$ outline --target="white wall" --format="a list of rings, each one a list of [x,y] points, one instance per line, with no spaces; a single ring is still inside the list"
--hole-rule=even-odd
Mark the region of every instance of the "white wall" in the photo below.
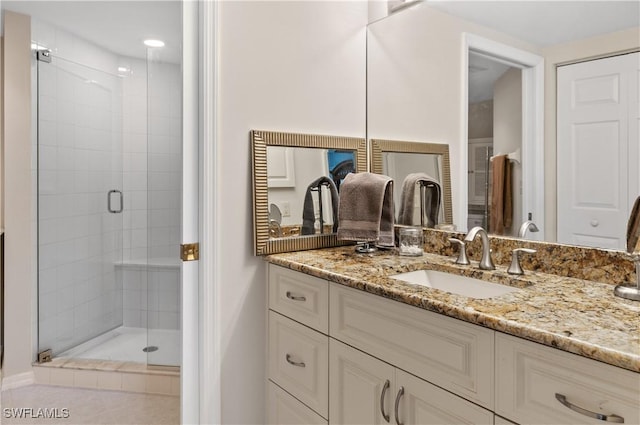
[[[218,124],[217,203],[220,207],[218,242],[220,287],[221,353],[222,422],[228,424],[264,424],[265,393],[265,346],[266,268],[263,259],[253,256],[253,234],[249,130],[254,129],[365,137],[365,26],[367,22],[367,4],[363,2],[229,2],[220,3],[219,38]]]
[[[437,11],[423,3],[412,7],[410,11],[402,12],[370,25],[370,37],[368,41],[368,137],[412,141],[419,141],[449,144],[450,149],[454,222],[459,226],[466,226],[461,220],[462,213],[467,207],[461,200],[462,192],[461,171],[466,159],[467,134],[463,132],[464,125],[462,121],[463,111],[468,108],[468,104],[463,104],[462,93],[466,81],[462,81],[463,33],[468,32],[531,52],[537,51],[533,46],[492,30]]]
[[[3,160],[5,248],[5,291],[4,295],[5,307],[5,316],[11,319],[4,324],[4,353],[3,380],[30,372],[33,358],[32,345],[33,294],[32,281],[32,235],[31,161],[30,98],[31,94],[29,45],[30,39],[30,21],[27,16],[4,11],[3,80],[4,91],[3,104],[3,139],[4,145]]]
[[[557,206],[556,202],[557,196],[556,123],[556,69],[559,64],[575,62],[610,55],[616,52],[623,52],[640,48],[640,27],[630,29],[600,36],[544,48],[542,54],[545,58],[545,113],[544,117],[545,123],[545,156],[544,160],[545,168],[545,241],[555,241],[557,233]]]
[[[511,153],[522,148],[522,71],[517,68],[510,68],[497,80],[494,86],[493,143],[493,148],[494,155]],[[512,227],[504,229],[504,235],[517,236],[519,225],[523,222],[522,215],[522,165],[518,162],[510,161],[512,173]]]

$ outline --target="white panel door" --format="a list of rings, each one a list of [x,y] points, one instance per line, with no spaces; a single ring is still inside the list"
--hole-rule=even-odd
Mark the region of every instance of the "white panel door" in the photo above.
[[[558,242],[624,250],[626,225],[632,198],[637,197],[638,179],[630,183],[630,172],[637,173],[638,131],[637,107],[638,97],[638,58],[640,54],[636,53],[560,67],[557,76],[558,91],[557,126]],[[629,116],[635,103],[636,118]],[[635,154],[635,159],[630,158],[630,154]]]

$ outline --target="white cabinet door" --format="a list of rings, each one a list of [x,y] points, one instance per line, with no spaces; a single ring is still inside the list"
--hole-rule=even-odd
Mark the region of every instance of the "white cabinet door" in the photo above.
[[[496,413],[522,424],[601,424],[615,422],[630,424],[640,424],[640,374],[566,352],[548,347],[505,334],[498,334],[496,338],[496,385]]]
[[[330,341],[329,353],[330,399],[329,421],[333,424],[351,425],[360,424],[373,425],[389,423],[392,416],[393,398],[395,391],[393,384],[394,368],[390,365],[365,354],[331,338]]]
[[[268,382],[268,421],[269,425],[326,425],[327,421],[317,414],[272,382]]]
[[[558,242],[624,250],[626,224],[631,206],[630,200],[638,196],[637,166],[638,162],[638,76],[640,53],[636,53],[559,67],[557,77],[557,198]]]
[[[493,424],[494,413],[441,389],[401,370],[396,369],[396,385],[397,389],[394,398],[398,400],[398,407],[396,411],[394,402],[394,412],[397,416],[396,422],[405,425],[454,424]]]

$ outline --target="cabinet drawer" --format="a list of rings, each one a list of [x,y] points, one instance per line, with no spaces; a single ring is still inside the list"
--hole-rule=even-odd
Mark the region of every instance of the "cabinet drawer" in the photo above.
[[[269,308],[321,332],[326,334],[328,330],[328,285],[327,281],[275,265],[269,265]]]
[[[493,373],[494,335],[493,331],[434,313],[335,284],[330,285],[330,332],[331,336],[437,385],[488,408],[493,411]]]
[[[269,315],[269,378],[296,398],[304,403],[324,418],[328,418],[328,337],[270,310]]]
[[[539,424],[577,423],[602,424],[602,420],[592,419],[565,406],[556,398],[556,394],[564,396],[567,402],[593,413],[604,415],[616,415],[622,417],[627,424],[640,424],[640,374],[514,337],[498,333],[496,337],[496,413],[522,424],[534,423]]]
[[[268,424],[273,425],[327,425],[327,421],[309,408],[272,382],[268,382]]]

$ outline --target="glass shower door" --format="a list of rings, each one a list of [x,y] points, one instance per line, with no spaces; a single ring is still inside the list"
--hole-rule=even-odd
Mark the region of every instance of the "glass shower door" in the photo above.
[[[119,77],[52,55],[50,62],[37,59],[37,115],[38,293],[38,351],[51,349],[54,356],[122,325],[123,309],[122,284],[118,267],[123,257],[123,206],[122,101],[122,81]]]
[[[151,365],[181,366],[181,322],[180,247],[182,160],[182,76],[180,64],[180,48],[164,47],[147,49],[147,121],[148,125],[147,140],[147,220],[148,224],[147,233],[147,306],[147,363]]]

